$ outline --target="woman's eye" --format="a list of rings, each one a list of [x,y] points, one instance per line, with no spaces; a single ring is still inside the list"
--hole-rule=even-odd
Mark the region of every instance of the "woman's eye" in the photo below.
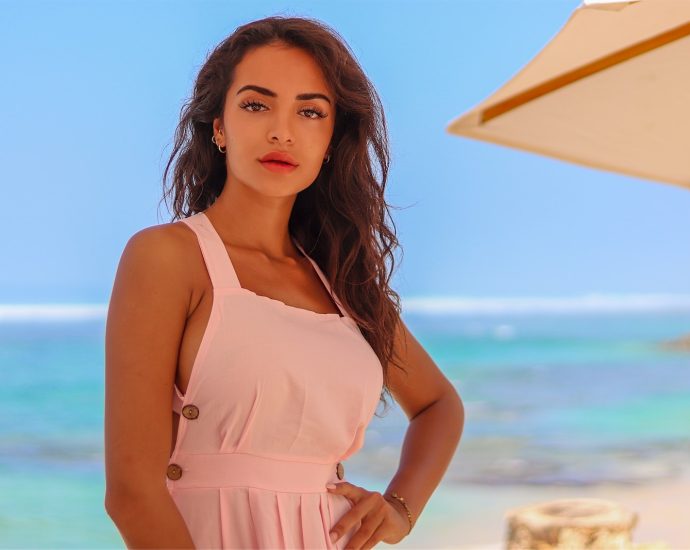
[[[259,110],[252,107],[267,107],[263,103],[256,101],[251,101],[247,101],[240,104],[240,108],[244,109],[250,112],[256,112]],[[325,118],[327,115],[322,111],[318,109],[314,108],[305,108],[299,112],[308,112],[314,114],[306,117],[312,119],[321,118]]]
[[[247,107],[265,107],[265,105],[259,102],[255,101],[249,101],[242,103],[239,108],[245,109]],[[250,112],[254,112],[254,111],[250,109]]]
[[[319,118],[325,118],[327,115],[320,110],[318,109],[311,108],[307,108],[302,110],[302,112],[308,112],[315,113],[316,116],[311,116],[307,117],[312,119]]]

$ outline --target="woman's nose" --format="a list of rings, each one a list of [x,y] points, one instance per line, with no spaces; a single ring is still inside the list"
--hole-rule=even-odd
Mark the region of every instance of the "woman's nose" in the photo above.
[[[271,128],[269,132],[269,141],[273,142],[277,139],[279,143],[284,143],[293,142],[293,135],[291,126],[290,115],[288,112],[283,114],[279,114],[273,117]]]

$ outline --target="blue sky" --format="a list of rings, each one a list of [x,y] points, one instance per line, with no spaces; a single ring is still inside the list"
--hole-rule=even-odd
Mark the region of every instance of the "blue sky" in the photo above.
[[[446,296],[473,298],[572,297],[587,294],[690,294],[690,192],[681,188],[587,168],[517,150],[450,135],[444,130],[448,123],[493,92],[525,65],[560,29],[579,2],[573,0],[298,2],[137,1],[0,2],[0,51],[4,84],[0,89],[3,217],[1,246],[0,303],[107,303],[121,252],[128,238],[141,228],[171,220],[164,204],[159,207],[162,171],[170,151],[179,111],[208,52],[240,24],[273,14],[315,16],[335,28],[347,41],[382,97],[389,127],[392,157],[387,192],[388,202],[403,208],[392,212],[405,254],[392,283],[403,299]]]

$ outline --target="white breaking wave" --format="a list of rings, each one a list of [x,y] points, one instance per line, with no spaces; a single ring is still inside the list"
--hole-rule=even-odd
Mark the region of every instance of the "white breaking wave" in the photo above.
[[[447,314],[468,315],[501,314],[537,314],[541,313],[554,314],[652,312],[690,312],[690,295],[676,294],[622,294],[618,295],[589,293],[584,295],[569,297],[528,297],[480,298],[449,296],[427,297],[401,297],[403,313],[408,313],[432,315]],[[0,304],[0,321],[76,321],[96,319],[106,319],[108,304],[67,304]],[[512,336],[510,326],[501,326],[496,336],[508,338]]]
[[[108,304],[0,304],[0,322],[17,321],[76,321],[96,319],[105,319],[107,312]]]
[[[540,313],[563,314],[590,313],[660,312],[683,311],[690,311],[690,295],[674,294],[605,294],[589,293],[584,295],[569,297],[529,297],[485,298],[455,297],[451,296],[402,298],[403,311],[411,313],[433,314],[535,314]]]

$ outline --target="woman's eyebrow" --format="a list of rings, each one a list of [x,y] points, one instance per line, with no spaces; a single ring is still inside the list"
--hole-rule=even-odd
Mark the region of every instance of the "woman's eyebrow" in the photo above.
[[[273,97],[277,97],[279,95],[277,93],[264,87],[259,86],[250,84],[244,86],[238,90],[237,95],[246,90],[252,90],[267,96]],[[301,100],[307,100],[319,98],[326,100],[330,105],[332,101],[325,95],[321,93],[301,93],[296,96],[296,99]]]

